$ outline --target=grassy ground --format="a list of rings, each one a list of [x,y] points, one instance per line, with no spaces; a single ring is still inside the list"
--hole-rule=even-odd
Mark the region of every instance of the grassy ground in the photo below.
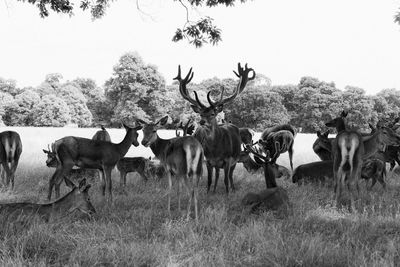
[[[205,189],[206,179],[202,180],[199,196],[200,216],[199,223],[182,219],[185,210],[177,211],[177,199],[174,193],[172,200],[172,218],[168,219],[166,208],[166,183],[153,181],[145,183],[136,175],[129,175],[127,189],[119,189],[119,180],[117,172],[113,172],[114,184],[114,202],[111,208],[103,207],[97,184],[89,191],[97,213],[92,221],[65,219],[48,223],[36,222],[24,228],[15,227],[11,224],[3,224],[0,233],[0,265],[14,266],[29,265],[142,266],[330,266],[400,266],[400,198],[398,174],[389,174],[387,192],[378,185],[370,192],[366,192],[364,182],[361,183],[363,211],[352,214],[334,209],[332,188],[316,185],[297,186],[286,180],[278,180],[279,185],[286,188],[294,207],[294,213],[285,219],[277,219],[270,212],[259,215],[249,215],[248,210],[240,204],[241,199],[247,192],[257,192],[266,186],[262,174],[249,175],[242,166],[238,166],[234,175],[234,181],[238,190],[226,197],[223,182],[220,181],[217,194],[207,195]],[[14,191],[0,193],[0,202],[27,200],[41,202],[45,201],[48,180],[53,171],[45,166],[45,154],[41,151],[52,141],[66,135],[91,137],[96,129],[12,128],[20,133],[23,144],[23,153],[16,177],[16,187]],[[310,149],[316,135],[300,135],[296,136],[294,166],[318,159]],[[130,150],[128,155],[152,155],[148,149],[138,147]],[[110,131],[113,142],[121,141],[125,130],[115,129]],[[288,155],[283,154],[278,162],[288,167]],[[161,132],[162,136],[166,137],[172,133]],[[186,195],[182,203],[186,206]],[[68,190],[63,186],[64,193]]]

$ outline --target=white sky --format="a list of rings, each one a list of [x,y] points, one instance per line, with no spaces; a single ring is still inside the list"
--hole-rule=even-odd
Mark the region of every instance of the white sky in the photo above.
[[[137,51],[145,62],[157,65],[169,85],[177,74],[177,65],[181,63],[184,73],[193,65],[196,81],[216,76],[220,78],[234,77],[232,72],[238,62],[247,63],[257,71],[271,78],[273,84],[297,84],[302,76],[312,76],[328,82],[334,81],[341,90],[347,85],[362,87],[371,94],[385,88],[400,88],[400,26],[393,22],[393,16],[400,6],[400,1],[388,0],[256,0],[230,8],[206,9],[192,13],[194,21],[197,14],[210,15],[222,30],[223,41],[217,46],[206,46],[198,50],[185,42],[173,43],[171,39],[176,28],[184,24],[185,11],[176,0],[140,0],[142,11],[152,14],[151,19],[137,11],[135,0],[118,0],[111,5],[103,19],[92,22],[89,13],[78,12],[71,18],[65,15],[51,14],[49,18],[43,19],[39,17],[38,10],[30,4],[24,4],[10,0],[1,0],[0,5],[0,77],[17,80],[19,86],[35,86],[42,82],[46,74],[60,72],[66,81],[79,77],[94,78],[100,86],[111,76],[113,67],[124,52]]]

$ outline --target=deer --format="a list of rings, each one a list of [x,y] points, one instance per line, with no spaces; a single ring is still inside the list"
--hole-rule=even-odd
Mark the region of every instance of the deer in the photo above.
[[[285,130],[281,130],[274,132],[272,132],[264,137],[266,139],[261,139],[258,141],[265,151],[269,151],[272,155],[271,161],[275,163],[278,157],[284,152],[288,152],[291,170],[293,171],[293,154],[294,136],[291,131]]]
[[[168,123],[168,116],[165,116],[156,122],[146,122],[142,120],[138,120],[143,126],[143,137],[141,144],[146,147],[150,147],[155,156],[159,159],[162,165],[164,165],[168,179],[168,213],[171,217],[170,205],[171,201],[172,181],[172,177],[177,180],[178,210],[180,213],[180,194],[181,184],[183,183],[189,194],[186,219],[189,220],[190,216],[192,198],[194,203],[195,219],[198,223],[198,206],[197,202],[198,192],[198,186],[202,173],[202,169],[204,153],[200,142],[195,138],[191,136],[176,137],[171,139],[161,139],[158,135],[156,131]]]
[[[377,131],[369,136],[363,136],[357,131],[347,129],[344,120],[348,113],[343,111],[340,117],[338,117],[324,124],[329,127],[336,127],[339,133],[332,144],[333,163],[333,167],[335,187],[335,195],[337,206],[339,202],[345,183],[350,191],[350,203],[353,204],[359,190],[358,187],[358,182],[361,176],[361,171],[364,160],[372,156],[378,152],[383,144],[386,145],[400,145],[400,136],[395,133],[392,129],[385,127],[378,128]],[[357,189],[357,193],[355,192],[354,187]]]
[[[80,137],[68,136],[55,141],[53,147],[57,157],[57,159],[61,164],[57,165],[56,171],[50,179],[49,183],[48,200],[51,200],[52,190],[55,186],[56,195],[57,199],[59,196],[60,184],[65,175],[69,173],[71,169],[75,166],[82,168],[97,169],[102,171],[102,177],[101,190],[103,197],[105,197],[108,203],[112,203],[112,189],[111,172],[117,163],[128,151],[131,145],[138,146],[138,130],[142,129],[141,125],[130,127],[124,124],[123,125],[126,131],[126,134],[123,140],[119,143],[114,143],[89,139]],[[108,194],[106,197],[106,190]]]
[[[71,189],[75,187],[75,183],[79,183],[82,180],[88,178],[88,177],[93,178],[95,177],[95,172],[98,171],[93,169],[77,168],[72,168],[69,173],[64,176],[64,181],[67,186]],[[43,151],[47,156],[46,162],[46,166],[50,168],[57,168],[58,165],[61,164],[57,159],[56,151],[55,153],[50,147],[48,144],[48,150],[43,149]]]
[[[278,125],[265,129],[262,133],[260,139],[264,139],[263,140],[267,139],[270,134],[274,132],[277,132],[283,130],[290,131],[294,137],[296,136],[297,132],[296,128],[291,125],[287,124],[280,124],[282,125]]]
[[[234,71],[234,74],[239,77],[239,81],[233,93],[229,96],[224,98],[224,89],[222,89],[219,100],[215,101],[210,98],[211,90],[207,94],[207,100],[210,106],[207,106],[200,101],[197,92],[194,91],[195,99],[190,95],[186,86],[190,83],[194,75],[191,67],[185,78],[181,79],[181,69],[179,65],[178,70],[178,75],[173,79],[179,81],[179,90],[182,97],[191,104],[192,110],[201,116],[200,125],[193,136],[200,141],[203,147],[206,160],[206,164],[208,173],[207,192],[210,191],[212,180],[213,169],[223,168],[225,176],[224,180],[226,193],[229,194],[229,183],[233,192],[235,189],[233,182],[233,173],[241,151],[241,140],[238,127],[230,123],[218,124],[216,118],[217,114],[223,111],[224,105],[230,103],[245,89],[247,82],[255,79],[255,73],[252,68],[248,68],[246,63],[244,69],[238,62],[238,72]],[[215,192],[218,177],[216,176],[214,191]],[[249,77],[250,73],[254,74]]]
[[[153,161],[147,158],[141,157],[125,157],[120,159],[116,166],[120,174],[120,186],[125,188],[126,184],[126,178],[127,174],[132,172],[136,172],[147,182],[149,177],[155,177],[159,179],[166,175],[164,166],[157,164]]]
[[[0,133],[0,161],[2,168],[2,183],[8,187],[11,182],[11,189],[14,190],[14,183],[15,173],[18,166],[20,156],[22,152],[22,144],[21,139],[18,133],[14,131],[4,131]]]
[[[257,164],[263,166],[264,170],[264,176],[266,184],[266,188],[273,188],[277,187],[276,178],[279,175],[278,166],[270,157],[269,152],[268,150],[265,154],[263,152],[257,151],[253,146],[255,145],[245,144],[245,149],[248,153],[252,153]]]
[[[334,159],[332,157],[332,143],[335,138],[329,138],[329,130],[324,133],[319,132],[321,131],[317,131],[317,137],[318,137],[314,143],[313,144],[313,150],[322,161],[330,160]]]
[[[243,145],[248,144],[252,144],[253,142],[252,140],[255,133],[252,129],[244,127],[240,128],[239,129],[239,134],[241,138],[241,141]]]
[[[111,142],[111,139],[109,134],[103,125],[101,125],[101,130],[97,131],[95,134],[92,138],[92,140],[96,140],[103,141]]]
[[[50,203],[42,204],[26,202],[12,203],[0,203],[0,213],[8,218],[20,219],[24,217],[31,220],[36,216],[48,223],[50,218],[63,217],[76,211],[82,212],[83,214],[92,215],[96,213],[96,211],[91,202],[88,191],[91,186],[87,184],[85,179],[83,179],[78,186],[74,186],[71,191],[64,196]]]
[[[180,136],[179,129],[182,129],[183,131],[183,136],[192,135],[194,133],[195,125],[191,124],[191,120],[190,118],[184,126],[182,120],[179,125],[177,127],[175,131],[176,133],[176,137],[178,137]]]

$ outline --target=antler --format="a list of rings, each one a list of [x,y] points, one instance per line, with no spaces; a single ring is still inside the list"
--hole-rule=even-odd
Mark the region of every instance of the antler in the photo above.
[[[200,102],[198,97],[197,92],[194,91],[195,97],[195,99],[194,99],[190,96],[188,91],[186,87],[187,84],[189,84],[193,77],[194,73],[193,74],[192,69],[191,67],[188,73],[184,79],[181,78],[181,68],[179,64],[178,69],[178,75],[173,79],[176,80],[179,82],[179,90],[183,98],[191,103],[192,105],[197,106],[201,108],[205,108],[205,106]]]
[[[269,155],[269,151],[266,152],[266,156],[265,156],[261,154],[252,147],[257,143],[255,143],[251,145],[246,143],[245,148],[246,151],[251,153],[263,160],[264,162],[268,162],[270,158]]]
[[[256,75],[255,71],[251,68],[247,68],[247,63],[245,64],[245,68],[241,67],[240,63],[238,63],[238,72],[234,71],[235,75],[240,79],[238,84],[232,95],[224,99],[223,100],[223,96],[224,90],[222,90],[220,100],[217,102],[212,104],[217,105],[222,105],[226,103],[230,102],[236,98],[244,89],[248,81],[254,80]],[[248,76],[251,71],[254,74],[250,77]],[[207,95],[208,100],[211,104],[209,97],[209,95]]]

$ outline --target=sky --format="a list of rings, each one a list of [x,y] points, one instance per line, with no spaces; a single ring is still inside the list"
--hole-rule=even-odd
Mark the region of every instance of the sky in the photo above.
[[[88,12],[76,11],[73,17],[53,13],[43,20],[34,6],[12,0],[1,0],[0,5],[0,77],[16,80],[19,87],[39,85],[48,73],[61,73],[65,81],[80,77],[94,79],[99,86],[112,76],[113,67],[124,52],[137,51],[146,63],[156,65],[168,84],[172,83],[180,63],[184,73],[192,66],[194,71],[194,83],[212,77],[235,78],[233,72],[238,62],[247,63],[257,72],[270,78],[273,85],[286,84],[298,84],[302,76],[311,76],[327,82],[333,81],[340,90],[349,85],[365,89],[368,94],[374,94],[384,88],[400,88],[400,25],[394,23],[393,18],[400,6],[400,1],[384,0],[254,0],[243,4],[237,3],[235,7],[205,8],[190,11],[191,19],[195,20],[201,15],[213,17],[215,23],[222,31],[222,42],[216,46],[207,45],[199,49],[189,45],[186,41],[175,43],[171,41],[173,33],[185,23],[185,11],[178,1],[166,0],[139,0],[141,12],[137,9],[135,0],[119,0],[112,3],[104,18],[92,21]]]

